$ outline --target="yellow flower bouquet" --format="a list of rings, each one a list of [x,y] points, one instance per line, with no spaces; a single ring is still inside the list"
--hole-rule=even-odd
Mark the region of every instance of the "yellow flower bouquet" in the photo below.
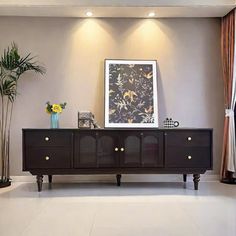
[[[51,106],[50,102],[47,102],[46,105],[46,112],[51,115],[51,128],[59,128],[59,114],[63,111],[61,110],[65,109],[66,104],[65,102],[61,104],[52,104]]]
[[[46,105],[46,112],[49,114],[57,113],[61,113],[64,108],[65,110],[66,104],[65,102],[60,104],[52,104],[51,106],[50,102],[47,102]]]

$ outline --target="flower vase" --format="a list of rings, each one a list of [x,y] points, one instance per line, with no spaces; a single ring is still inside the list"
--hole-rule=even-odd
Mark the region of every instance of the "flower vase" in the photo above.
[[[59,128],[59,113],[52,113],[51,116],[51,128]]]

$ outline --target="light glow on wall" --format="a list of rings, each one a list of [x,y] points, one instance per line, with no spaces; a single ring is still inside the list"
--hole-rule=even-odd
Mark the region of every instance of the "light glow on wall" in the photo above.
[[[155,12],[150,12],[148,15],[148,17],[155,17],[156,13],[155,15]]]
[[[93,13],[91,11],[87,11],[86,14],[86,16],[91,17],[93,16]]]

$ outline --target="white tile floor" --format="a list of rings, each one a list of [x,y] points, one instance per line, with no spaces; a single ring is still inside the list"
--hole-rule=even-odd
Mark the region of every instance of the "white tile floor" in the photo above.
[[[110,183],[83,184],[69,183],[60,184],[54,183],[50,189],[48,184],[44,183],[42,192],[38,194],[35,183],[14,183],[10,188],[0,189],[0,236],[64,236],[180,236],[236,236],[236,186],[226,185],[216,182],[200,182],[200,187],[199,191],[194,191],[191,182],[188,182],[185,187],[183,183],[124,183],[120,188]]]

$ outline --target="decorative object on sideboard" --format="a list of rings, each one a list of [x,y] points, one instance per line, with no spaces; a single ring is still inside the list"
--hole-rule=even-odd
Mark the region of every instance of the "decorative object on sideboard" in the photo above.
[[[97,122],[94,117],[94,114],[92,112],[88,111],[82,111],[78,112],[78,128],[84,128],[88,129],[95,128],[100,128],[100,127],[97,123]]]
[[[79,112],[78,113],[78,128],[84,128],[91,129],[92,127],[92,120],[94,116],[93,116],[92,112],[88,111],[81,111]]]
[[[50,102],[47,102],[46,105],[46,112],[51,115],[50,118],[50,122],[51,128],[59,128],[59,114],[62,113],[62,110],[65,109],[67,103],[66,102],[59,104],[52,104],[51,106]]]
[[[93,127],[96,129],[100,129],[101,127],[97,124],[99,123],[95,120],[94,115],[92,119]]]
[[[179,122],[177,121],[172,120],[172,118],[166,118],[163,122],[164,129],[165,128],[175,128],[179,126]]]
[[[157,62],[153,60],[105,60],[105,127],[138,128],[145,128],[158,127],[158,114],[157,91]]]
[[[26,71],[33,71],[37,73],[44,74],[46,70],[38,64],[30,54],[24,57],[19,54],[17,45],[13,42],[12,45],[6,49],[0,59],[0,93],[1,97],[0,108],[1,106],[0,113],[0,158],[1,162],[0,179],[0,187],[5,187],[11,185],[10,178],[10,172],[9,174],[10,166],[9,154],[10,148],[10,131],[11,123],[13,112],[13,105],[15,101],[17,93],[17,85],[19,80]]]
[[[50,127],[53,128],[59,128],[59,113],[52,113],[50,119]]]

